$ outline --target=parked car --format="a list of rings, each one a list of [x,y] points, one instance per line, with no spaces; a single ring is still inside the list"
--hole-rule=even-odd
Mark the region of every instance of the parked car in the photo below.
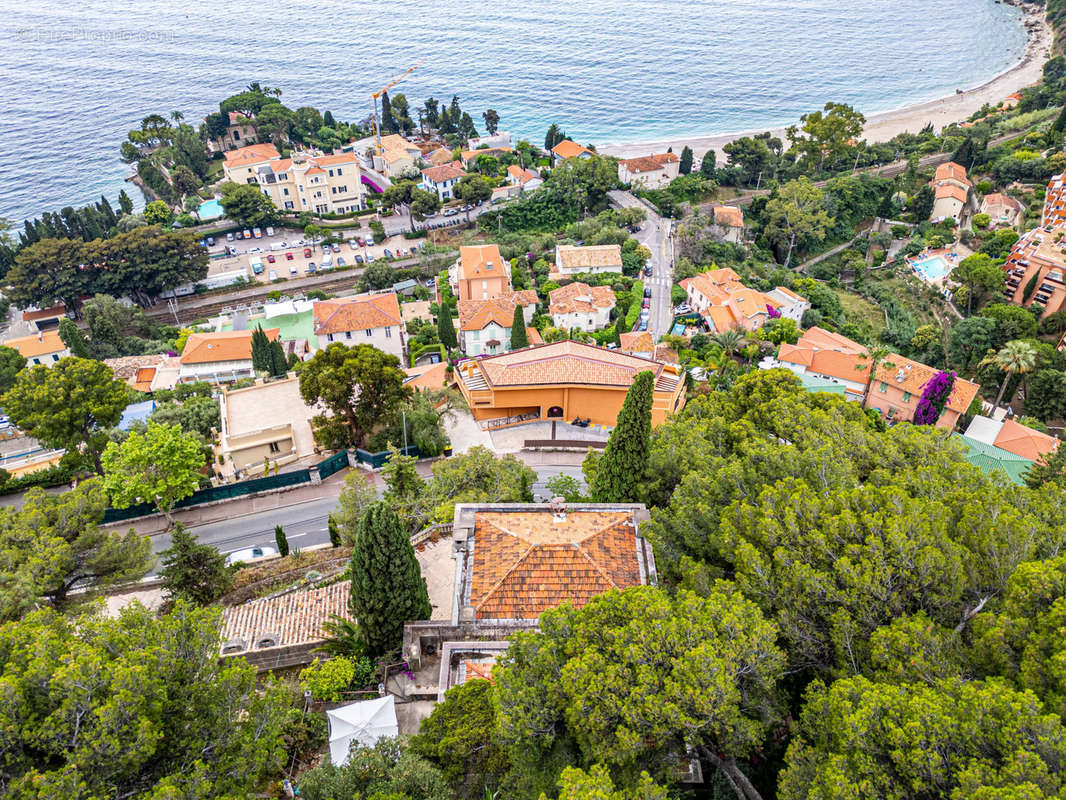
[[[468,204],[461,206],[460,211],[465,212],[469,212],[469,211],[473,210],[474,206],[469,204]]]
[[[674,310],[675,314],[686,314],[691,313],[692,309],[686,302],[682,304],[677,306]]]
[[[651,277],[652,275],[652,271],[651,267],[646,265],[643,270],[645,277]]]
[[[226,236],[227,240],[231,242],[234,241],[234,236],[233,232],[229,232]]]
[[[238,251],[234,246],[227,246],[226,251],[228,255],[232,256],[236,256]]]
[[[286,260],[290,260],[290,261],[294,259],[294,254],[290,251],[286,251],[285,256]]]
[[[317,266],[315,262],[309,262],[307,266],[307,270],[306,270],[308,274],[312,274],[317,272]]]
[[[328,244],[323,244],[322,247],[321,245],[323,254],[328,254],[331,252],[330,247]]]
[[[255,227],[254,229],[253,227],[253,234],[254,238],[262,238],[262,231],[259,227]]]
[[[374,261],[374,257],[372,253],[367,253],[365,259],[366,257],[366,262],[369,263]]]
[[[236,233],[235,231],[235,237],[237,240],[241,240],[245,237],[241,231],[237,231]]]
[[[365,238],[365,246],[372,246],[376,243],[375,242],[374,238],[372,236],[368,236],[366,237]]]
[[[388,249],[386,249],[382,252],[384,252],[384,257],[388,259],[393,259],[394,257],[393,253]]]
[[[643,320],[642,319],[638,328],[638,331],[643,332],[648,329],[648,323],[647,318]]]
[[[242,234],[244,239],[248,239],[253,238],[252,233],[249,229],[244,229]]]
[[[359,245],[357,246],[362,247],[366,246],[366,240],[365,240],[361,237],[356,237],[355,242]]]
[[[364,263],[364,259],[363,258],[360,254],[356,254],[354,257],[355,263],[360,264]],[[340,261],[338,258],[338,263],[340,263]]]
[[[278,273],[274,270],[270,270],[268,273],[268,278],[270,281],[274,281],[278,280]]]
[[[258,546],[235,551],[229,554],[226,559],[226,564],[231,565],[238,562],[245,562],[266,556],[275,554],[277,550],[268,546]]]
[[[337,267],[342,267],[347,266],[347,263],[343,257],[344,256],[338,256],[336,260]]]
[[[459,212],[459,210],[453,207],[451,207],[444,210],[442,214],[446,217],[456,216]]]
[[[268,254],[267,257],[267,261],[270,263],[276,263],[276,257],[272,254]]]
[[[294,264],[293,263],[290,267],[289,272],[290,276],[294,276],[298,275],[298,267]]]
[[[304,258],[308,258],[308,259],[312,257],[313,253],[311,249],[307,247],[305,247],[303,251]]]
[[[650,298],[644,298],[642,306],[643,309],[649,309],[650,307]]]
[[[643,291],[643,296],[646,298],[650,298],[652,294],[650,287],[645,287]]]
[[[206,241],[208,246],[211,247],[215,245],[215,241],[214,237],[210,236],[209,235],[206,239]]]
[[[333,253],[339,253],[340,251],[340,245],[337,243],[333,243],[331,247]]]
[[[272,236],[274,235],[274,231],[273,227],[267,225],[266,230],[266,235],[268,236]]]

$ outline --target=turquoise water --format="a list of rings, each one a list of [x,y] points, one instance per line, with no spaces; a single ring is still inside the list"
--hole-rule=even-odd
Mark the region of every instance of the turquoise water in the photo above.
[[[945,259],[940,256],[933,256],[915,263],[915,267],[919,270],[928,281],[933,281],[938,280],[946,275],[950,269]]]
[[[201,204],[198,211],[200,219],[204,221],[212,220],[222,216],[224,214],[224,210],[219,201],[214,198]]]
[[[981,83],[1019,60],[1026,42],[1017,9],[988,0],[691,0],[499,0],[489,5],[456,0],[306,0],[180,4],[160,0],[0,1],[0,174],[4,179],[0,215],[16,219],[117,194],[129,169],[117,159],[119,143],[146,113],[179,111],[196,123],[222,99],[254,80],[283,88],[286,105],[328,108],[340,119],[362,119],[370,112],[369,93],[420,58],[426,62],[398,87],[416,108],[430,94],[446,102],[455,93],[479,125],[485,107],[499,111],[502,129],[540,143],[550,122],[558,122],[574,139],[604,143],[729,132],[790,123],[830,101],[849,102],[868,114],[930,99]]]

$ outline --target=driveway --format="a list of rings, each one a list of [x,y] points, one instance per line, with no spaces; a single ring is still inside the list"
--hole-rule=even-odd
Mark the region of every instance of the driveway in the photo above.
[[[673,321],[671,294],[674,256],[672,234],[672,221],[657,214],[651,207],[629,192],[614,190],[608,193],[611,202],[621,208],[639,208],[647,214],[647,218],[634,237],[651,251],[650,265],[652,270],[652,277],[642,277],[645,287],[651,289],[651,302],[649,312],[648,330],[656,342],[669,331]]]

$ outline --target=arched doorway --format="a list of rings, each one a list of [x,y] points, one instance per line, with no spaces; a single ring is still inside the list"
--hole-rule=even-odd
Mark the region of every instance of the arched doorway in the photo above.
[[[564,414],[562,407],[557,406],[553,406],[548,409],[547,418],[563,418]]]

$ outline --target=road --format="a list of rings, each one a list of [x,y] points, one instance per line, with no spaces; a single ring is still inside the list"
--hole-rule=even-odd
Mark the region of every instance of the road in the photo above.
[[[329,542],[327,520],[337,505],[337,498],[326,498],[189,528],[202,543],[212,545],[225,554],[257,546],[275,546],[274,527],[281,524],[292,548],[302,548]],[[550,498],[545,482],[555,475],[566,474],[576,478],[585,487],[580,466],[541,466],[537,468],[538,477],[531,490],[537,502],[545,502]],[[158,553],[170,547],[170,537],[167,533],[152,536],[153,550]],[[429,466],[427,462],[420,472],[427,475]]]
[[[653,209],[629,192],[615,190],[608,193],[611,201],[618,206],[639,208],[647,214],[647,218],[634,238],[647,247],[651,253],[650,265],[652,269],[651,277],[643,278],[644,286],[652,290],[648,329],[656,342],[669,331],[673,321],[671,294],[673,282],[673,260],[672,221],[659,216]]]

